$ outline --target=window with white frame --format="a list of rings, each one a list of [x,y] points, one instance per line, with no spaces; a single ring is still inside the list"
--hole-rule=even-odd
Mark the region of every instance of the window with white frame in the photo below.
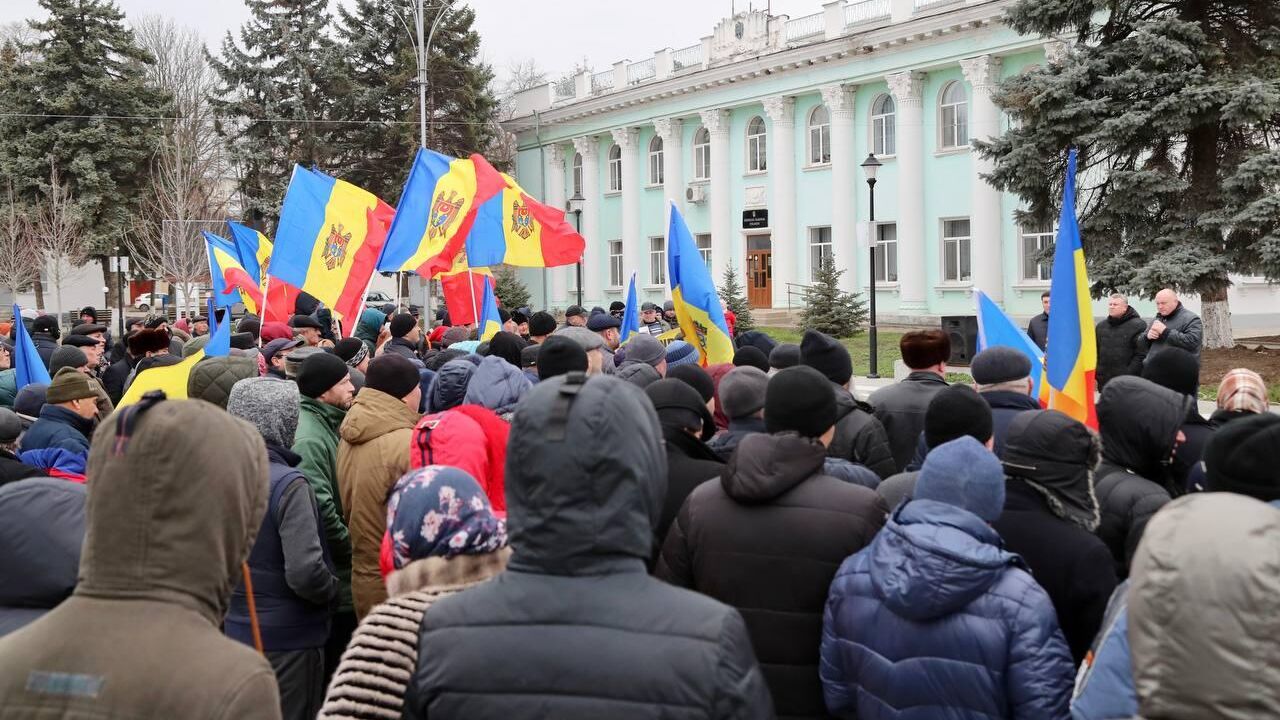
[[[896,155],[896,107],[891,96],[887,94],[880,94],[872,103],[871,110],[872,151],[876,156]]]
[[[876,243],[875,278],[877,282],[892,283],[898,282],[898,249],[895,223],[884,223],[876,225]]]
[[[649,253],[650,261],[650,285],[664,285],[666,281],[666,261],[665,238],[661,236],[656,236],[649,239],[650,249]]]
[[[941,133],[940,144],[941,148],[957,148],[969,145],[968,112],[967,96],[963,83],[954,80],[945,86],[940,96],[940,127]]]
[[[1052,259],[1041,259],[1042,253],[1052,246],[1055,240],[1055,235],[1052,223],[1022,226],[1021,230],[1022,280],[1029,282],[1049,282],[1052,278]]]
[[[620,192],[622,189],[622,162],[621,149],[619,145],[615,144],[610,147],[608,158],[609,192]]]
[[[709,131],[704,127],[700,127],[695,133],[693,142],[694,180],[708,180],[711,176],[711,168],[710,164],[711,154]]]
[[[699,253],[708,269],[711,269],[711,253],[712,251],[711,236],[708,232],[694,236]]]
[[[944,282],[971,282],[971,249],[970,220],[966,218],[944,220],[942,230],[943,276]]]
[[[574,197],[582,197],[582,192],[583,166],[583,161],[581,153],[575,153],[572,162],[572,188]]]
[[[829,164],[831,160],[830,117],[827,108],[823,105],[819,105],[811,112],[808,123],[809,165],[818,165]]]
[[[648,176],[650,185],[661,185],[664,181],[664,162],[663,141],[660,136],[655,135],[651,140],[649,144],[648,157]]]
[[[609,242],[609,260],[610,286],[615,288],[623,286],[623,253],[621,240],[614,240]]]
[[[767,166],[766,129],[764,120],[759,116],[755,116],[748,122],[746,134],[747,146],[747,172],[766,172]]]
[[[813,227],[809,229],[810,243],[810,255],[811,279],[816,280],[823,263],[833,260],[831,227],[827,226]]]

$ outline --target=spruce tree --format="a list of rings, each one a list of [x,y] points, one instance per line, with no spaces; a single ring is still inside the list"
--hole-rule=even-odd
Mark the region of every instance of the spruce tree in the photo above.
[[[861,331],[861,326],[867,322],[868,314],[866,303],[858,294],[842,291],[839,286],[839,278],[845,271],[836,269],[831,258],[825,258],[815,274],[814,281],[806,291],[806,307],[802,310],[801,323],[804,328],[816,330],[836,338],[852,337]]]
[[[394,204],[400,193],[420,138],[418,79],[413,14],[414,0],[357,0],[349,6],[338,5],[334,117],[345,121],[330,126],[335,168],[345,178]],[[440,14],[444,12],[431,39],[427,83],[427,148],[459,157],[484,151],[493,133],[491,119],[497,104],[488,86],[493,76],[488,66],[479,61],[479,36],[473,28],[474,11],[466,6],[426,7],[425,35]]]
[[[1273,143],[1280,125],[1280,4],[1267,0],[1021,0],[1010,8],[1005,21],[1018,33],[1075,38],[1074,47],[1045,66],[1018,74],[1003,82],[996,100],[1013,119],[1012,128],[992,143],[976,143],[983,154],[996,160],[990,180],[996,187],[1018,193],[1029,205],[1020,220],[1047,223],[1056,217],[1068,146],[1080,148],[1078,214],[1095,297],[1115,289],[1149,296],[1164,286],[1201,294],[1208,347],[1232,344],[1227,304],[1228,273],[1257,274],[1280,280],[1280,205],[1274,198],[1280,179],[1280,152]]]
[[[729,262],[723,274],[722,283],[719,289],[719,295],[726,305],[736,316],[735,329],[737,335],[756,328],[749,303],[744,293],[744,289],[739,280],[733,264]]]
[[[46,192],[51,165],[55,165],[83,223],[84,251],[103,260],[115,246],[134,215],[148,176],[149,162],[159,142],[158,118],[166,113],[166,98],[146,82],[145,70],[153,59],[137,46],[120,10],[108,0],[39,0],[48,16],[28,23],[38,36],[32,45],[11,45],[0,53],[0,157],[0,172],[12,180],[14,194],[21,200],[34,203]]]
[[[528,288],[520,279],[516,270],[509,266],[501,266],[494,274],[494,292],[502,307],[511,310],[521,307],[529,306],[531,298]]]
[[[218,130],[228,141],[232,163],[238,173],[238,187],[248,220],[257,225],[276,218],[295,163],[328,171],[333,155],[326,123],[334,100],[334,44],[330,36],[329,0],[245,0],[252,16],[240,29],[238,43],[229,31],[223,40],[220,55],[209,59],[221,82],[220,95],[211,102],[220,119]]]

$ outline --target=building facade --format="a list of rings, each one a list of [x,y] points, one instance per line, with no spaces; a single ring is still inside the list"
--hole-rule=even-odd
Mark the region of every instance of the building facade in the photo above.
[[[698,43],[678,50],[664,49],[639,62],[619,61],[603,72],[585,73],[518,94],[507,129],[517,137],[516,176],[523,187],[557,207],[579,196],[581,233],[586,237],[582,294],[587,306],[622,299],[632,271],[643,299],[660,300],[666,293],[665,240],[668,200],[680,206],[718,284],[731,264],[756,308],[794,308],[820,260],[829,257],[842,270],[845,289],[867,292],[874,271],[881,322],[934,323],[939,316],[973,314],[973,291],[980,288],[1016,316],[1036,314],[1051,268],[1036,255],[1053,238],[1054,227],[1022,226],[1013,219],[1020,199],[996,190],[979,177],[991,167],[972,150],[970,140],[999,134],[1007,122],[992,99],[999,81],[1055,59],[1067,47],[1059,40],[1019,35],[1000,21],[1011,0],[833,0],[811,15],[794,19],[755,10],[724,19]],[[1280,292],[1259,279],[1238,279],[1231,298],[1235,315],[1256,313],[1255,324],[1272,327]],[[525,273],[532,290],[552,307],[565,307],[577,298],[575,267]],[[861,165],[870,153],[879,160],[872,223],[870,194]],[[872,269],[869,243],[877,248]]]

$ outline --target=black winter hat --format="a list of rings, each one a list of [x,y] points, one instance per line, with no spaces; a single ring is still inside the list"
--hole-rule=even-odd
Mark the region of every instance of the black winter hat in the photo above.
[[[236,329],[237,332],[248,332],[258,337],[261,329],[261,322],[259,318],[253,315],[245,315],[237,322]]]
[[[94,323],[98,322],[97,321],[97,313],[96,309],[92,306],[86,306],[81,309],[79,313],[79,317],[84,317],[82,316],[88,315],[92,318]]]
[[[1265,502],[1280,501],[1280,417],[1272,413],[1264,413],[1255,416],[1234,420],[1220,427],[1209,440],[1203,456],[1208,491],[1231,492],[1249,496]]]
[[[60,337],[60,331],[56,317],[49,315],[41,315],[33,320],[31,327],[32,332],[44,332],[55,338]]]
[[[764,407],[766,428],[770,433],[794,431],[805,437],[818,438],[835,425],[837,418],[837,407],[835,395],[827,378],[815,369],[805,366],[797,366],[777,372],[769,381],[766,390]]]
[[[99,345],[103,341],[84,335],[71,334],[62,339],[62,347],[89,347]]]
[[[769,364],[772,369],[781,370],[801,364],[802,351],[799,345],[792,343],[779,343],[769,354]]]
[[[511,313],[511,320],[518,325],[529,323],[529,316],[519,310],[517,310]]]
[[[539,379],[543,380],[572,372],[586,372],[588,367],[588,360],[586,352],[578,342],[564,335],[552,335],[540,347],[537,360],[537,370]]]
[[[610,303],[609,310],[610,313],[617,312],[623,312],[625,309],[625,304],[620,301],[614,301]]]
[[[598,313],[589,317],[586,328],[594,332],[601,332],[611,328],[620,328],[621,322],[618,318],[606,313]]]
[[[547,336],[554,332],[557,326],[555,318],[549,313],[540,311],[533,314],[529,320],[529,334],[532,336]]]
[[[581,305],[571,305],[565,312],[566,318],[570,317],[587,316],[587,312]]]
[[[104,325],[93,323],[85,323],[74,326],[69,335],[82,336],[86,336],[95,333],[106,333],[109,329]]]
[[[741,348],[751,346],[758,348],[767,357],[777,345],[776,341],[764,332],[757,330],[750,330],[740,333],[734,340],[735,348]]]
[[[750,345],[739,348],[733,356],[733,365],[737,367],[748,366],[757,368],[766,373],[770,370],[767,355],[757,347]]]
[[[814,330],[806,330],[800,345],[801,363],[817,370],[832,382],[842,386],[847,385],[852,375],[851,358],[847,349],[832,337]]]
[[[536,367],[538,358],[540,351],[540,345],[531,343],[522,349],[520,358],[521,362],[520,367],[524,369],[532,368]]]
[[[51,376],[56,375],[61,368],[79,368],[88,364],[88,359],[84,352],[77,347],[64,345],[57,348],[50,356],[49,372]]]
[[[1030,357],[1008,346],[993,346],[985,349],[975,355],[971,362],[971,372],[974,382],[980,385],[991,385],[1025,379],[1029,377],[1032,367]]]
[[[985,444],[993,435],[993,422],[990,406],[975,390],[966,385],[951,385],[938,392],[930,402],[926,410],[924,421],[925,444],[931,449],[942,444],[967,435]]]
[[[526,344],[519,336],[507,331],[499,331],[489,341],[488,355],[500,357],[515,368],[521,368],[521,354]]]
[[[412,315],[407,313],[394,314],[390,320],[390,333],[393,338],[402,338],[408,334],[416,325],[416,321]]]
[[[407,358],[396,354],[380,355],[371,361],[366,372],[365,388],[380,391],[397,398],[403,398],[410,394],[414,388],[419,387],[420,377],[417,366]]]
[[[715,392],[715,384],[708,373],[697,364],[685,364],[669,367],[666,377],[683,381],[693,387],[703,399],[704,404],[713,399]]]
[[[323,326],[313,317],[309,315],[295,314],[290,319],[288,324],[291,328],[296,329],[308,328],[323,331]]]
[[[709,437],[706,433],[709,427],[714,434],[714,420],[698,392],[682,381],[674,379],[659,379],[643,389],[653,404],[661,425],[680,429],[699,431],[704,439]]]
[[[358,365],[362,359],[368,355],[367,347],[360,339],[353,337],[341,338],[335,345],[334,353],[347,364],[352,365]]]
[[[504,324],[512,319],[512,316],[510,312],[504,308],[499,308],[498,310],[500,322]]]
[[[1180,348],[1168,347],[1147,358],[1142,369],[1142,377],[1170,390],[1185,395],[1196,396],[1199,383],[1200,362],[1196,356]]]
[[[349,368],[343,360],[334,354],[322,351],[309,356],[303,361],[296,377],[296,381],[300,392],[303,396],[314,399],[331,389],[349,375]]]
[[[230,340],[230,347],[235,349],[244,350],[252,350],[256,345],[256,340],[253,334],[248,332],[239,332],[231,334]]]

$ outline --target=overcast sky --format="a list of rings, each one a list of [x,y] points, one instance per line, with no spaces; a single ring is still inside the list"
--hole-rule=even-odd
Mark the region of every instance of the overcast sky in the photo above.
[[[475,8],[484,57],[502,79],[512,64],[531,57],[553,78],[571,69],[576,61],[586,57],[598,71],[621,59],[642,60],[664,46],[676,49],[692,45],[711,32],[717,20],[730,14],[731,0],[647,0],[643,2],[610,0],[557,0],[535,4],[523,0],[467,0]],[[250,14],[241,0],[207,0],[176,2],[169,0],[115,0],[128,16],[151,13],[169,16],[200,31],[214,48],[224,32],[237,28]],[[0,0],[0,23],[43,15],[36,0]],[[774,14],[789,14],[792,18],[820,12],[822,0],[772,0]],[[738,10],[746,9],[749,0],[735,0]],[[756,7],[766,6],[765,0],[751,0]]]

